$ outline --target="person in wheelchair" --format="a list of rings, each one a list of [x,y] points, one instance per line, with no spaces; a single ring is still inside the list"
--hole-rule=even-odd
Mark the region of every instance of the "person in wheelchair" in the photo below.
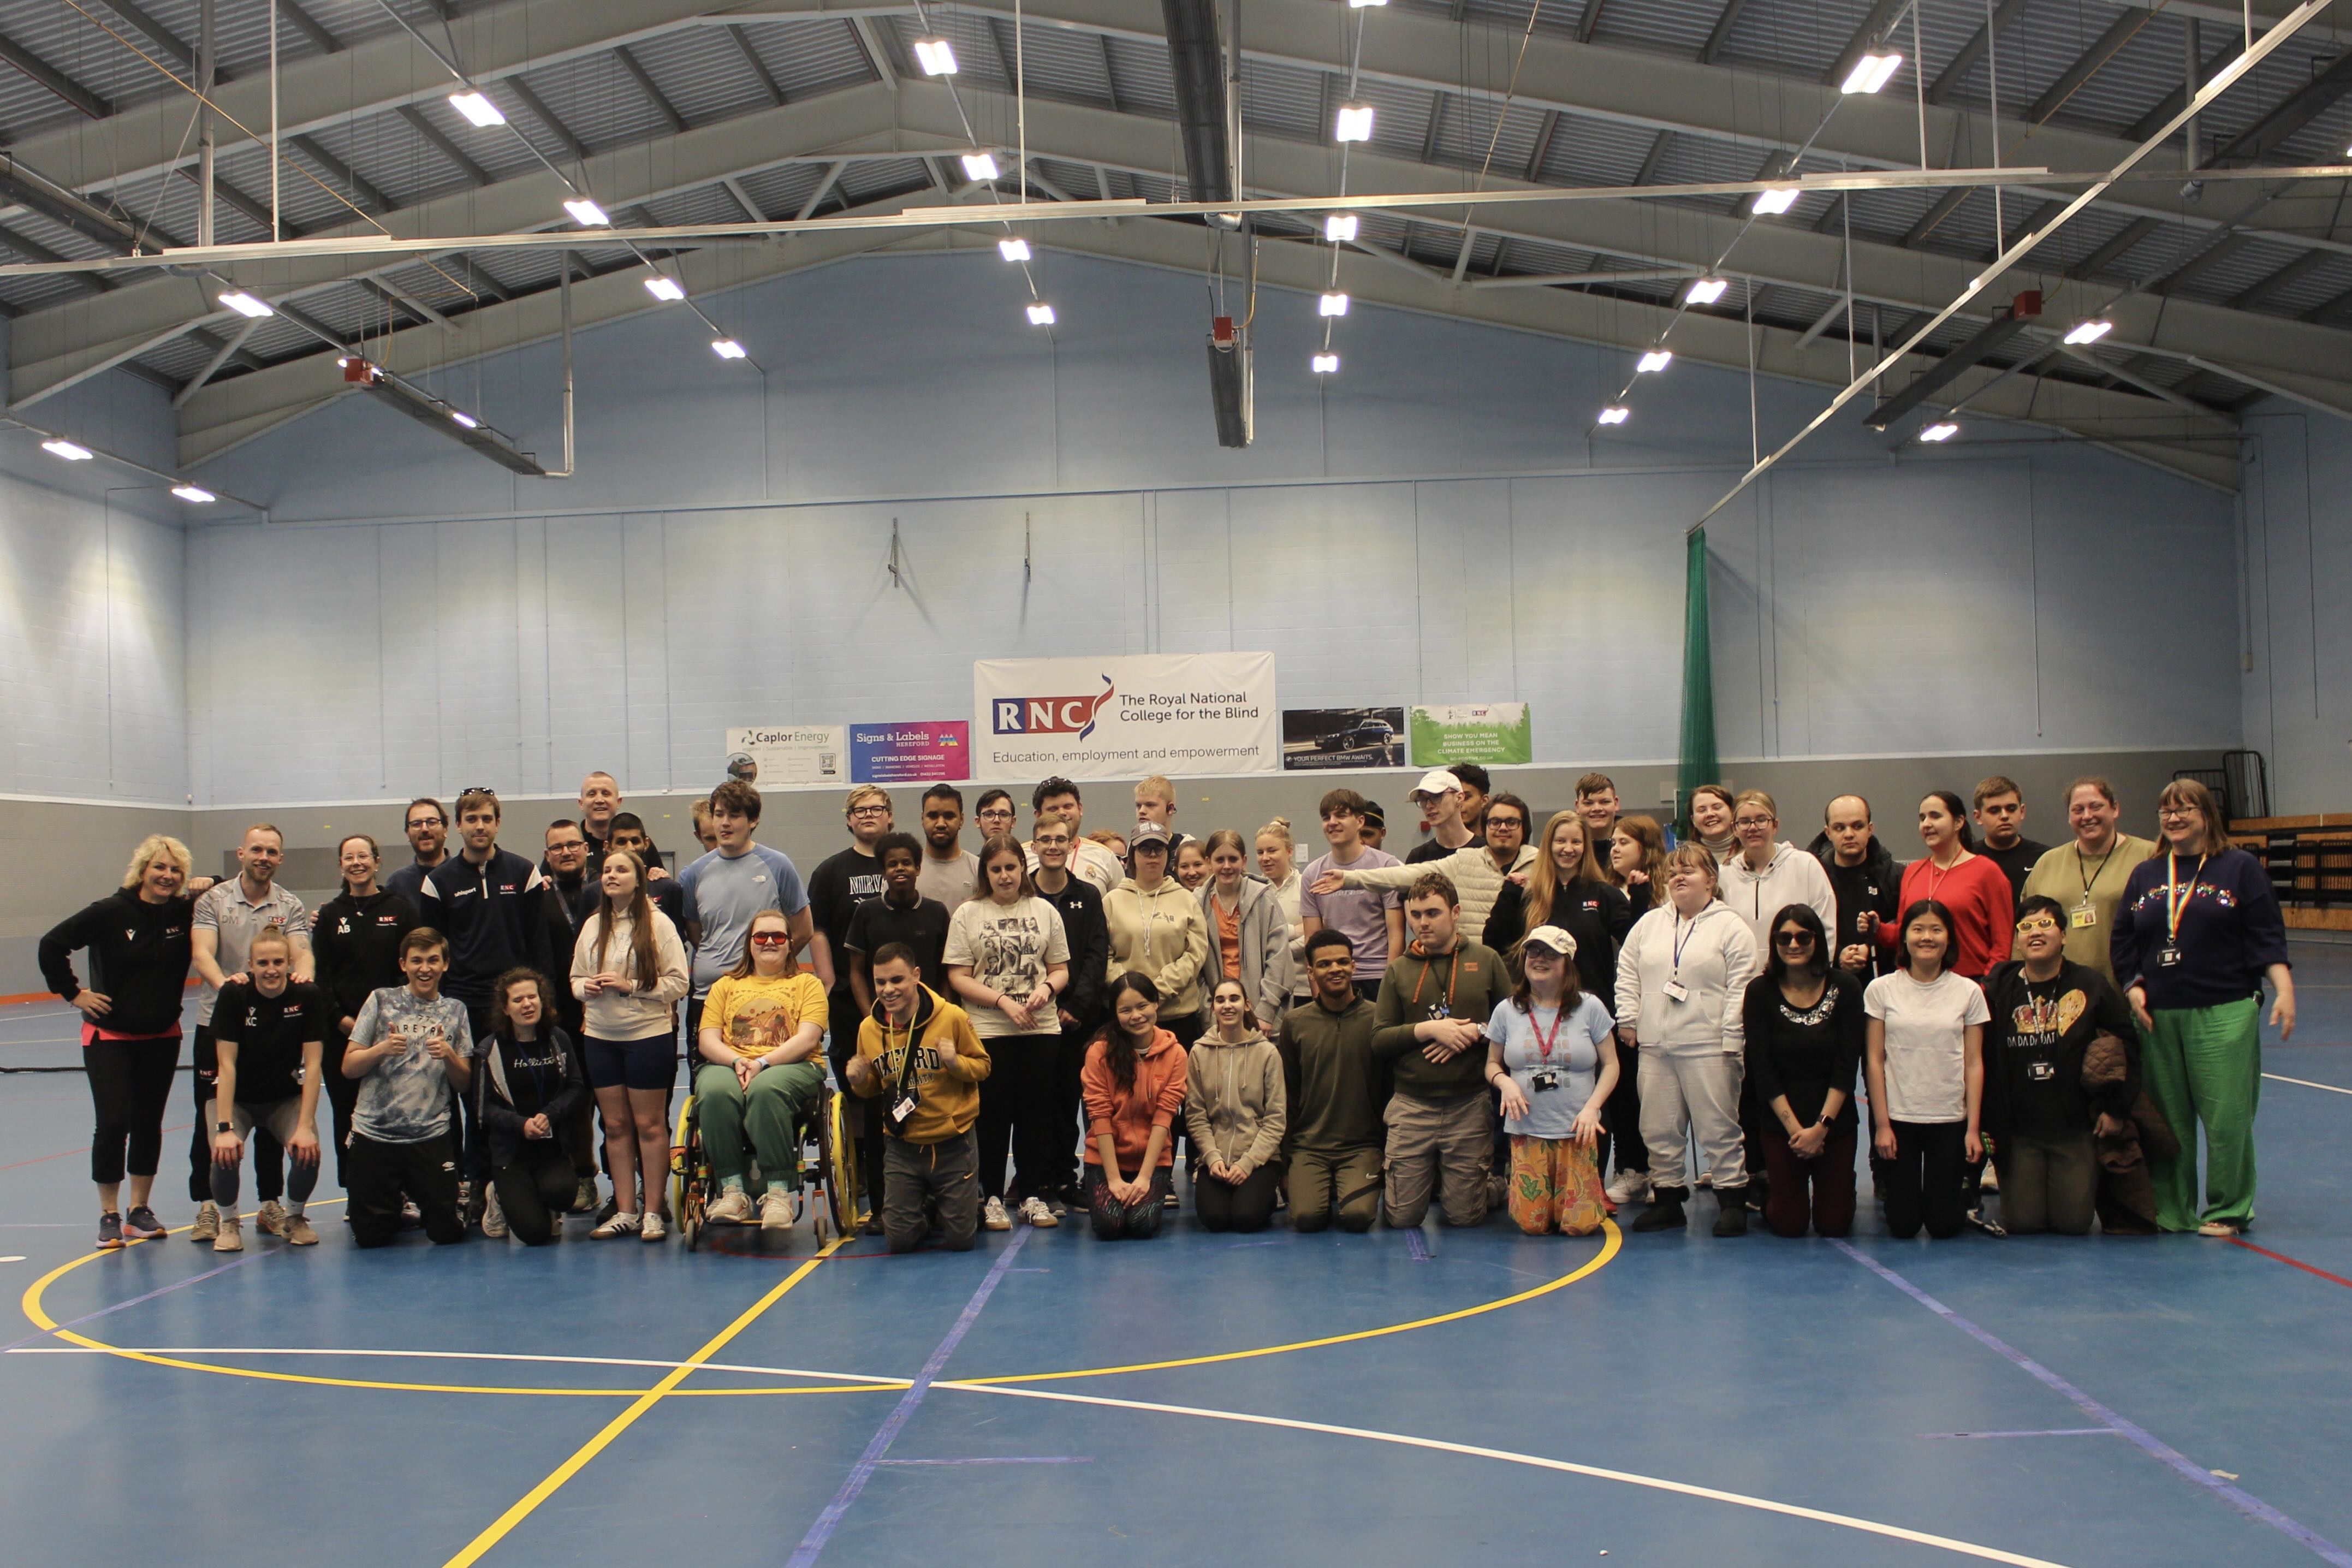
[[[789,1230],[794,1220],[793,1194],[802,1184],[800,1119],[823,1092],[825,1074],[820,1051],[829,1010],[824,984],[808,972],[791,972],[792,936],[785,915],[770,910],[753,919],[742,959],[711,986],[700,1019],[698,1068],[693,1085],[702,1142],[719,1189],[706,1215],[710,1224],[752,1224],[754,1194],[749,1190],[751,1160],[756,1159],[765,1192],[758,1195],[758,1223],[767,1230]]]

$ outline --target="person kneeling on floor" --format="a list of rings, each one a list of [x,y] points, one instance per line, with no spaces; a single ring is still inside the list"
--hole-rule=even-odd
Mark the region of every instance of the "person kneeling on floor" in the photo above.
[[[1383,1115],[1391,1093],[1388,1073],[1372,1051],[1376,1010],[1356,986],[1352,941],[1336,927],[1325,926],[1306,940],[1306,959],[1314,991],[1311,1000],[1286,1013],[1276,1044],[1284,1066],[1286,1100],[1285,1184],[1293,1229],[1302,1232],[1320,1232],[1335,1221],[1346,1232],[1360,1234],[1369,1230],[1378,1215],[1382,1184]]]
[[[1280,1053],[1258,1032],[1248,986],[1229,976],[1217,982],[1211,997],[1212,1027],[1192,1046],[1184,1110],[1196,1163],[1192,1186],[1196,1213],[1204,1230],[1254,1232],[1265,1229],[1274,1213],[1280,1147],[1287,1111]]]
[[[860,1024],[856,1054],[845,1062],[849,1089],[863,1099],[877,1100],[884,1141],[883,1225],[891,1253],[917,1249],[935,1228],[948,1250],[967,1251],[973,1246],[979,1217],[978,1153],[974,1127],[979,1109],[978,1085],[989,1076],[992,1064],[965,1012],[919,984],[917,955],[903,943],[889,942],[872,954],[870,974],[877,1000],[871,1016]]]
[[[789,920],[780,911],[765,910],[753,918],[742,959],[711,985],[701,1016],[694,1090],[705,1151],[719,1189],[706,1215],[712,1224],[751,1225],[755,1195],[746,1187],[754,1158],[765,1190],[756,1194],[758,1224],[764,1229],[788,1230],[794,1222],[793,1194],[801,1185],[800,1118],[824,1088],[822,1049],[829,1006],[825,987],[814,974],[793,968]]]
[[[1498,1089],[1512,1155],[1507,1205],[1512,1219],[1526,1235],[1588,1235],[1599,1229],[1608,1211],[1597,1163],[1602,1113],[1619,1076],[1612,1016],[1599,998],[1581,991],[1575,964],[1576,941],[1565,929],[1545,923],[1527,934],[1520,944],[1521,982],[1513,994],[1495,1008],[1486,1026],[1487,1081]]]
[[[573,1205],[577,1182],[575,1152],[564,1141],[589,1093],[583,1060],[570,1035],[554,1022],[554,998],[549,982],[534,970],[515,967],[499,977],[492,1001],[492,1037],[483,1044],[480,1061],[485,1082],[478,1120],[488,1143],[492,1184],[482,1222],[483,1234],[496,1240],[510,1234],[530,1247],[561,1239],[562,1216]]]
[[[1109,999],[1114,1016],[1089,1047],[1080,1077],[1088,1125],[1083,1184],[1093,1230],[1099,1239],[1148,1238],[1157,1235],[1172,1183],[1173,1127],[1184,1103],[1190,1059],[1172,1032],[1158,1026],[1161,996],[1158,986],[1140,972],[1129,971],[1113,979]]]
[[[469,1085],[474,1046],[465,1005],[440,994],[449,955],[446,940],[432,927],[419,927],[402,941],[399,958],[408,984],[371,993],[354,1024],[341,1069],[362,1085],[354,1109],[348,1211],[355,1242],[363,1248],[389,1244],[401,1229],[404,1195],[415,1204],[429,1238],[438,1246],[457,1243],[467,1235],[459,1213],[455,1104]]]
[[[320,1174],[321,1152],[313,1123],[319,1098],[328,1007],[315,985],[291,983],[294,951],[283,929],[272,923],[251,938],[245,973],[220,988],[212,1026],[218,1059],[210,1175],[212,1198],[222,1216],[213,1245],[215,1252],[243,1251],[242,1226],[236,1208],[247,1136],[256,1126],[268,1130],[292,1161],[286,1189],[292,1202],[281,1207],[275,1199],[262,1205],[258,1226],[295,1246],[315,1245],[318,1239],[304,1209]]]

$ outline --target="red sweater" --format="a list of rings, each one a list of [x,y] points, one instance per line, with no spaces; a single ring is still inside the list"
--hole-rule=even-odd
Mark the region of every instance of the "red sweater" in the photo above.
[[[1938,869],[1927,857],[1906,865],[1901,878],[1897,916],[1917,900],[1932,898],[1948,907],[1956,924],[1954,970],[1981,983],[1996,966],[2011,958],[2013,940],[2014,896],[2005,875],[1995,861],[1980,853],[1948,870]],[[1897,923],[1880,922],[1877,940],[1882,947],[1894,948],[1899,943],[1900,929]]]
[[[1100,1165],[1098,1138],[1106,1131],[1111,1133],[1122,1173],[1137,1174],[1154,1127],[1171,1130],[1162,1144],[1159,1163],[1164,1167],[1172,1163],[1173,1127],[1186,1098],[1190,1057],[1170,1030],[1156,1028],[1150,1048],[1138,1056],[1133,1086],[1122,1089],[1108,1064],[1105,1040],[1097,1039],[1089,1045],[1082,1070],[1082,1088],[1088,1125],[1084,1154],[1087,1164]]]

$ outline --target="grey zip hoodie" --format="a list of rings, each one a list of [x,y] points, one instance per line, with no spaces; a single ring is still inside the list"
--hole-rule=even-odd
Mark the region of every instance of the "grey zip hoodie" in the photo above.
[[[1192,1045],[1184,1110],[1187,1129],[1198,1159],[1220,1159],[1244,1177],[1276,1159],[1286,1124],[1286,1086],[1280,1056],[1276,1047],[1253,1028],[1244,1041],[1227,1044],[1211,1031]]]

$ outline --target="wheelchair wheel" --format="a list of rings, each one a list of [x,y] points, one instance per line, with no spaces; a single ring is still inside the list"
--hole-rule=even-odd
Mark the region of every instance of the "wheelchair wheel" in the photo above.
[[[845,1204],[835,1161],[835,1138],[833,1122],[834,1107],[840,1096],[829,1094],[820,1114],[813,1119],[817,1150],[816,1170],[822,1173],[825,1211],[817,1215],[814,1225],[818,1241],[824,1241],[828,1226],[833,1235],[845,1237],[850,1233],[845,1215]]]
[[[849,1096],[837,1092],[832,1096],[828,1122],[830,1148],[826,1174],[827,1195],[839,1236],[849,1237],[864,1216],[864,1194],[859,1191],[860,1171],[857,1138],[847,1127]]]
[[[704,1214],[709,1184],[693,1097],[688,1096],[680,1108],[671,1152],[671,1205],[680,1236],[689,1252],[697,1248],[705,1228]]]

